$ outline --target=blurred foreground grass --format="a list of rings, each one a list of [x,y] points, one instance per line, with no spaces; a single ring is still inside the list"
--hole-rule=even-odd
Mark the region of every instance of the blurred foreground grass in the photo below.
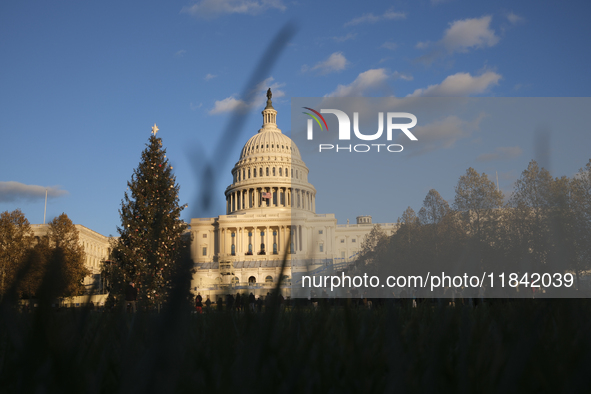
[[[259,314],[218,311],[200,315],[184,311],[172,317],[168,314],[128,314],[69,309],[56,312],[42,307],[30,314],[22,314],[5,306],[0,316],[0,392],[28,393],[203,392],[452,392],[560,392],[585,391],[591,366],[591,303],[587,300],[519,300],[488,303],[474,307],[467,306],[447,307],[426,303],[416,307],[386,304],[373,309],[342,307],[307,308],[284,311],[276,309]]]

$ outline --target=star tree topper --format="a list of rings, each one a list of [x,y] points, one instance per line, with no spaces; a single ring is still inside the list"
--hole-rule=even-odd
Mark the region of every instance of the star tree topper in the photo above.
[[[159,129],[158,128],[155,123],[154,126],[152,128],[152,134],[155,136]]]

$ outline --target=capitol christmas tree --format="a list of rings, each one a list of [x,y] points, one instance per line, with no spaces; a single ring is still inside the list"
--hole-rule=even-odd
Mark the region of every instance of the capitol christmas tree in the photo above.
[[[120,237],[114,249],[114,253],[117,265],[113,270],[112,281],[115,293],[124,294],[126,284],[133,281],[139,290],[138,299],[139,305],[150,307],[166,302],[171,286],[171,279],[179,262],[182,250],[185,246],[182,237],[187,225],[179,217],[184,206],[179,206],[179,187],[166,156],[166,150],[162,148],[162,140],[156,136],[158,129],[154,124],[147,148],[142,153],[141,160],[128,183],[128,190],[125,194],[120,211],[121,225],[118,229]]]

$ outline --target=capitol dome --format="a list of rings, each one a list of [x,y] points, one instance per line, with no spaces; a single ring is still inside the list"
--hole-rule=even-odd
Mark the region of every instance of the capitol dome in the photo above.
[[[273,130],[262,128],[258,133],[249,139],[243,148],[240,156],[240,160],[246,159],[247,157],[260,154],[286,154],[301,160],[301,157],[298,149],[294,142],[288,137],[280,132],[282,131],[276,128]]]
[[[280,210],[295,209],[315,212],[315,198],[316,190],[308,181],[308,169],[302,159],[296,144],[277,127],[276,121],[277,111],[272,107],[270,88],[267,94],[267,105],[262,112],[263,118],[263,124],[260,130],[247,141],[241,152],[239,160],[232,170],[233,183],[227,187],[225,192],[227,204],[226,214],[230,214],[255,209],[269,209]]]

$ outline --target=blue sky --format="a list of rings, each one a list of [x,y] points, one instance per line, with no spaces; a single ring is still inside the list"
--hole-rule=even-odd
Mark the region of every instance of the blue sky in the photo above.
[[[48,220],[64,211],[75,221],[105,235],[116,234],[120,201],[155,122],[181,188],[180,202],[190,204],[183,217],[188,220],[196,212],[204,216],[224,214],[223,190],[232,181],[230,172],[244,143],[259,129],[264,90],[271,85],[280,128],[288,134],[291,126],[291,97],[358,96],[588,97],[591,88],[590,9],[588,2],[510,1],[483,2],[461,1],[381,1],[299,2],[254,0],[184,1],[159,2],[1,2],[0,7],[0,103],[2,146],[0,158],[0,211],[21,208],[31,223],[42,223],[44,190],[49,187]],[[431,160],[409,159],[408,185],[399,175],[396,181],[404,183],[386,211],[370,213],[384,221],[394,221],[409,204],[418,211],[426,190],[435,186],[447,200],[453,199],[453,186],[469,165],[492,176],[499,167],[501,187],[506,190],[535,155],[534,140],[527,135],[509,144],[506,138],[479,145],[459,163],[446,165],[446,155],[455,154],[478,136],[423,155]],[[296,32],[271,69],[260,81],[260,102],[243,102],[239,96],[272,38],[290,20],[296,25]],[[572,175],[590,159],[588,130],[570,130],[572,139],[579,139],[578,147],[551,150],[553,175]],[[316,183],[318,213],[335,213],[341,223],[362,213],[352,204],[336,207],[321,181]],[[222,141],[222,133],[235,109],[249,110],[245,125],[231,141]],[[199,183],[202,165],[212,161],[218,181],[206,187]],[[206,212],[200,212],[194,200],[204,188],[213,196],[214,206]],[[418,183],[413,174],[423,174],[436,158],[440,161],[431,178],[422,175]],[[559,123],[549,135],[550,147],[562,134]],[[226,157],[212,157],[217,146],[229,146]],[[487,153],[492,160],[477,160]]]

